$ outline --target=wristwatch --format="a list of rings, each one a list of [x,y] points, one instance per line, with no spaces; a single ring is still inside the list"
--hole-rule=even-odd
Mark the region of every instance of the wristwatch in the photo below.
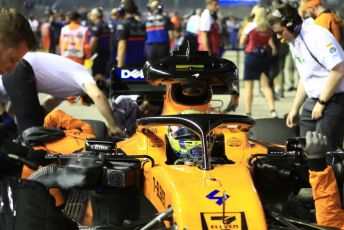
[[[322,105],[326,105],[328,103],[326,101],[322,100],[319,98],[318,101],[318,103]]]

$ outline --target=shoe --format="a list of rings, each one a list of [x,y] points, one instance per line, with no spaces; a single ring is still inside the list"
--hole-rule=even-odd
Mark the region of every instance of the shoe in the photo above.
[[[284,92],[282,91],[278,91],[277,96],[280,98],[284,98]]]
[[[271,110],[273,111],[270,111],[272,119],[273,118],[278,118],[277,112],[275,110]]]
[[[273,94],[273,97],[275,101],[279,101],[280,99],[280,98],[277,94]]]
[[[297,89],[293,86],[289,87],[287,90],[288,92],[295,91]]]

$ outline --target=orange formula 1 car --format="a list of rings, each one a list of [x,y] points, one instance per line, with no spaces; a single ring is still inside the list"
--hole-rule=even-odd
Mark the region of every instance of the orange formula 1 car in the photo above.
[[[137,131],[133,136],[116,142],[116,146],[111,142],[91,141],[88,145],[89,153],[57,157],[67,172],[77,172],[85,177],[83,183],[76,186],[85,189],[92,189],[89,209],[93,219],[92,226],[86,229],[173,229],[194,230],[233,229],[251,230],[270,229],[328,229],[314,224],[313,213],[309,211],[313,206],[298,199],[296,195],[301,188],[308,187],[307,167],[302,156],[301,139],[288,140],[287,147],[258,142],[249,138],[249,131],[256,121],[250,117],[237,115],[214,114],[210,104],[214,87],[219,86],[229,94],[238,95],[237,88],[238,79],[236,66],[231,61],[210,57],[204,52],[192,52],[187,49],[173,52],[171,56],[154,63],[146,63],[142,72],[146,80],[152,84],[166,86],[163,116],[142,118],[137,121]],[[74,159],[71,163],[67,163],[66,159]],[[141,77],[137,75],[135,81]]]

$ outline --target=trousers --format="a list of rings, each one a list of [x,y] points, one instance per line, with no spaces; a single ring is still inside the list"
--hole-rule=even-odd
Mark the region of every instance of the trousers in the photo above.
[[[324,110],[323,115],[320,119],[314,120],[311,117],[313,108],[317,102],[318,98],[307,98],[303,106],[302,112],[300,118],[300,135],[305,136],[307,131],[315,131],[321,133],[327,137],[329,151],[335,151],[338,147],[343,148],[344,119],[344,93],[338,93],[333,95],[326,105]]]

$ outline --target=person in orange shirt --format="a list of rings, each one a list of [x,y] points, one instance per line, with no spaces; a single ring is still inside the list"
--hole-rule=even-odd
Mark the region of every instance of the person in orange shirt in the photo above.
[[[316,132],[312,132],[308,131],[306,135],[306,143],[305,152],[309,167],[309,181],[311,185],[313,197],[315,204],[317,224],[327,226],[335,227],[340,229],[344,229],[344,211],[341,207],[340,197],[334,172],[332,166],[328,166],[326,163],[326,153],[328,146],[326,136]]]
[[[320,0],[302,0],[300,6],[303,13],[303,14],[308,15],[314,19],[315,24],[316,24],[325,28],[331,32],[338,42],[340,42],[342,38],[341,37],[341,27],[343,24],[342,19],[338,16],[331,10],[326,8],[322,5]]]
[[[80,23],[81,15],[77,12],[71,12],[68,16],[70,23],[62,28],[60,37],[59,46],[61,55],[77,62],[83,65],[86,58],[90,58],[89,32],[87,27],[82,26]]]
[[[95,138],[95,135],[91,125],[73,117],[67,114],[61,110],[54,110],[45,117],[44,122],[44,127],[51,128],[59,128],[63,130],[66,135],[60,139],[40,145],[32,147],[35,150],[44,150],[51,154],[55,154],[59,153],[64,154],[69,154],[77,152],[84,150],[86,138]],[[50,193],[55,197],[57,206],[62,205],[65,201],[59,189],[50,189]],[[24,179],[28,178],[34,171],[25,166],[24,165],[22,173],[21,178]]]

